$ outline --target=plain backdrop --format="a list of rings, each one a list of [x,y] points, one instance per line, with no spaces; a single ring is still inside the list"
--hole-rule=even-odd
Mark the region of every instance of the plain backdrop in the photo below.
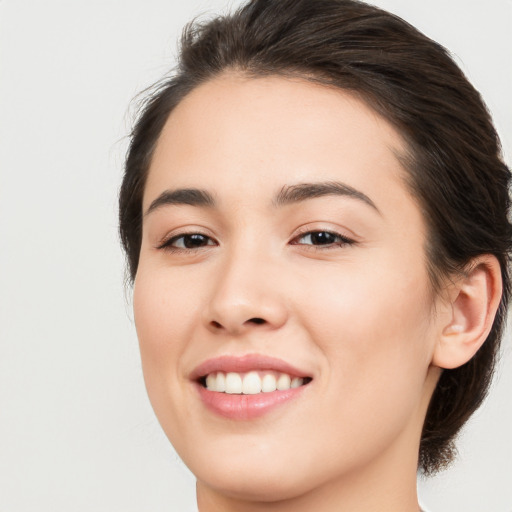
[[[133,97],[172,68],[181,27],[196,14],[223,11],[240,3],[220,0],[0,0],[0,512],[186,512],[195,510],[194,481],[161,432],[145,394],[130,303],[130,290],[123,287],[124,261],[118,244],[116,199],[133,111],[128,108]],[[512,0],[375,0],[376,4],[398,14],[447,47],[487,101],[502,138],[508,165],[512,156]],[[512,340],[506,336],[500,372],[488,401],[470,422],[459,441],[460,456],[453,468],[430,480],[419,480],[420,498],[428,510],[435,512],[512,512]]]

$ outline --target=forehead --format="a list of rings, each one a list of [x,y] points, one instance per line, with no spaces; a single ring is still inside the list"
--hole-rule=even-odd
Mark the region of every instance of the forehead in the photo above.
[[[402,179],[404,172],[397,155],[404,152],[404,144],[400,135],[390,124],[354,95],[340,89],[325,86],[303,80],[278,77],[250,78],[233,74],[226,74],[197,87],[176,107],[167,120],[154,153],[144,197],[144,208],[166,188],[195,187],[211,189],[214,193],[235,199],[240,194],[263,197],[275,192],[281,186],[304,182],[341,181],[379,199],[383,186],[387,188],[387,199],[392,202],[397,200],[397,196],[409,196]]]

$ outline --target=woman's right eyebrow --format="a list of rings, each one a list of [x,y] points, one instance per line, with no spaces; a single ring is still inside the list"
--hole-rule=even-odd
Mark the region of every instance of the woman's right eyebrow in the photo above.
[[[208,207],[215,207],[215,201],[212,195],[208,191],[195,188],[183,188],[185,189],[166,190],[159,195],[156,199],[152,201],[145,213],[144,216],[163,206],[170,205],[186,205]]]

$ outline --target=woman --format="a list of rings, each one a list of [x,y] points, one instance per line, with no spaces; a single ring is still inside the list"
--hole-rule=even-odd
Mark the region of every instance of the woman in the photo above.
[[[417,511],[416,469],[433,474],[453,460],[453,438],[484,399],[492,374],[509,298],[508,258],[511,236],[508,189],[510,171],[501,159],[498,139],[482,100],[444,50],[399,18],[364,3],[347,0],[255,0],[231,16],[188,27],[183,38],[179,71],[152,94],[133,131],[120,198],[120,230],[134,286],[134,308],[147,390],[158,419],[175,448],[196,477],[199,511],[234,510]]]

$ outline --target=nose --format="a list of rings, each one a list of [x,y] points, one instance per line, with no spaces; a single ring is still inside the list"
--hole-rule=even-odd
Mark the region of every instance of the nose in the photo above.
[[[278,329],[286,323],[288,316],[288,310],[286,302],[284,280],[279,277],[277,265],[273,265],[265,254],[244,251],[227,257],[220,265],[205,313],[205,323],[210,331],[232,335],[241,335],[253,329]]]

